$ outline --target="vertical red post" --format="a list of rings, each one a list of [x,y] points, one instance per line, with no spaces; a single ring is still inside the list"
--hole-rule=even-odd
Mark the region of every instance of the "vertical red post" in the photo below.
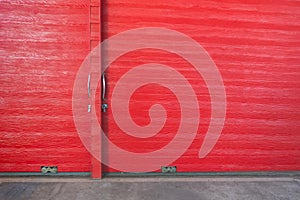
[[[100,159],[96,159],[96,158],[92,156],[91,163],[91,174],[92,178],[101,178],[102,176],[101,153],[101,134],[99,133],[97,128],[98,124],[101,120],[101,113],[99,116],[99,122],[94,118],[91,119],[91,144],[93,155],[98,155]],[[91,0],[90,7],[90,45],[92,51],[101,41],[101,0]],[[95,93],[92,92],[92,94],[96,94],[97,84],[97,79],[101,74],[101,59],[100,55],[101,53],[101,49],[99,49],[98,56],[92,56],[91,61],[93,65],[97,65],[99,66],[96,71],[91,71],[91,83],[93,83],[91,88]],[[101,106],[94,103],[96,102],[92,102],[92,106],[91,113],[92,116],[96,115],[96,106]]]

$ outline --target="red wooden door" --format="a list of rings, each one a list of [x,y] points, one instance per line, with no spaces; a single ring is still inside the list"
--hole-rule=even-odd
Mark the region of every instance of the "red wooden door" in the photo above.
[[[106,71],[107,87],[106,100],[101,103],[108,103],[108,111],[102,114],[102,126],[112,144],[104,142],[102,146],[105,162],[104,172],[127,171],[114,167],[118,156],[113,156],[107,150],[112,145],[118,146],[126,152],[140,156],[163,149],[175,139],[182,120],[182,107],[179,100],[173,92],[175,88],[188,85],[196,93],[190,98],[196,98],[198,106],[185,107],[188,111],[200,113],[199,122],[186,120],[187,124],[197,125],[196,129],[183,129],[196,136],[184,153],[166,165],[177,167],[178,172],[232,171],[300,170],[300,131],[299,60],[300,28],[299,3],[292,1],[220,1],[179,0],[173,1],[135,1],[111,0],[102,2],[102,40],[107,39],[134,28],[155,27],[176,31],[197,42],[204,48],[217,67],[217,71],[221,76],[226,95],[226,116],[224,126],[217,142],[204,158],[199,157],[199,151],[206,140],[211,122],[217,119],[213,112],[211,88],[217,88],[221,85],[208,84],[206,76],[198,72],[189,61],[173,52],[151,48],[139,49],[125,53],[117,58]],[[82,144],[73,121],[72,104],[72,89],[80,64],[91,49],[97,45],[100,35],[97,1],[54,1],[41,3],[29,1],[1,1],[1,53],[0,146],[0,172],[39,172],[41,166],[57,166],[60,172],[84,172],[91,171],[91,156]],[[158,82],[168,79],[174,87],[169,88],[153,82],[142,85],[131,95],[128,105],[129,115],[121,115],[121,121],[126,122],[129,118],[137,125],[144,127],[152,123],[149,109],[156,104],[161,104],[167,113],[152,113],[152,119],[157,121],[166,119],[158,133],[135,137],[129,134],[116,124],[112,109],[112,96],[119,80],[138,66],[149,63],[169,66],[170,72],[175,69],[180,75],[169,75],[148,67],[142,72],[148,72],[120,85],[126,89],[135,81],[148,80],[148,75],[154,76]],[[151,157],[144,156],[145,166],[133,158],[128,159],[124,156],[122,162],[132,171],[141,172],[148,171],[146,163],[152,162]],[[143,34],[136,34],[136,40],[122,40],[127,47],[145,38]],[[161,43],[171,39],[165,35],[155,35],[154,39],[161,39]],[[103,49],[103,59],[108,57],[109,45]],[[182,147],[168,149],[170,155]],[[216,98],[216,102],[224,106],[224,100]],[[179,45],[186,52],[186,42]],[[177,77],[183,77],[187,82],[179,82]],[[155,170],[150,171],[158,171],[161,166],[158,162]],[[127,95],[126,90],[122,90],[121,95]],[[93,161],[93,171],[98,163]],[[169,154],[164,154],[167,160]]]
[[[58,166],[58,172],[89,172],[91,168],[91,156],[82,144],[75,128],[72,111],[72,90],[77,71],[81,63],[90,50],[90,0],[54,1],[19,1],[9,0],[0,2],[1,40],[0,45],[1,49],[0,62],[0,113],[0,172],[39,172],[41,166]]]
[[[168,165],[177,167],[178,172],[237,171],[300,170],[300,90],[300,65],[299,49],[300,41],[300,17],[299,13],[300,5],[298,1],[211,1],[185,0],[167,1],[163,0],[141,1],[109,0],[102,3],[103,40],[119,34],[124,31],[146,27],[159,27],[177,31],[184,34],[199,43],[208,53],[216,65],[222,79],[226,94],[226,114],[224,126],[217,142],[209,153],[203,158],[199,158],[199,150],[202,146],[208,131],[211,121],[217,118],[212,112],[212,98],[206,81],[188,61],[174,53],[151,48],[145,49],[139,49],[121,54],[106,70],[107,87],[106,102],[108,106],[107,112],[102,113],[102,120],[103,128],[111,143],[104,145],[103,149],[111,145],[115,145],[127,152],[139,154],[152,152],[164,148],[175,138],[182,116],[180,102],[170,88],[152,82],[140,86],[132,94],[129,100],[129,115],[119,115],[119,120],[127,121],[131,119],[136,125],[142,127],[151,124],[151,115],[148,110],[155,104],[160,104],[165,108],[167,118],[162,129],[156,134],[149,137],[136,137],[128,134],[117,124],[112,111],[112,96],[120,79],[136,67],[148,63],[155,63],[167,65],[181,74],[188,82],[195,93],[199,108],[191,107],[192,111],[196,110],[201,113],[194,140],[184,153]],[[120,159],[103,150],[107,160],[104,172],[111,172],[122,171],[122,168],[113,167]],[[137,160],[125,156],[121,159],[127,164],[129,171],[146,172],[147,166],[142,167]],[[168,78],[173,84],[176,76],[166,76],[156,72],[153,66],[153,70],[158,82]],[[131,81],[146,79],[148,74],[144,74]],[[108,53],[110,46],[106,49],[102,49],[104,57],[109,57]],[[131,82],[124,82],[120,85],[124,88],[130,87]],[[136,41],[128,40],[123,42],[129,46]],[[145,35],[136,35],[135,40],[141,40]],[[162,35],[155,35],[155,39],[165,37]],[[171,155],[177,148],[169,149]],[[158,162],[156,171],[160,171],[160,166]],[[182,49],[186,48],[186,43],[182,43]],[[183,86],[178,82],[178,87]],[[224,103],[222,98],[219,103]],[[124,99],[118,99],[124,103]],[[135,165],[141,166],[137,169]]]

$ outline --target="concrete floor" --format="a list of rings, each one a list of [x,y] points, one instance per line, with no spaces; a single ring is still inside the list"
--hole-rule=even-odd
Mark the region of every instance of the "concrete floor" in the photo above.
[[[50,177],[28,178],[0,178],[0,200],[87,200],[91,199],[112,200],[206,200],[220,200],[224,199],[235,200],[300,200],[300,177],[294,177],[188,177],[169,177],[127,178],[105,178],[101,180],[92,180],[88,178],[54,178]]]

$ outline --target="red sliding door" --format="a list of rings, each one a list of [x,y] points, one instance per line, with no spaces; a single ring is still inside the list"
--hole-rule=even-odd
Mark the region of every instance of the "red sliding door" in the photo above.
[[[58,166],[58,172],[89,172],[91,168],[91,156],[82,144],[74,125],[72,110],[72,91],[75,78],[80,65],[90,50],[90,0],[82,0],[28,1],[20,1],[9,0],[0,2],[1,27],[0,84],[0,172],[39,172],[41,166]]]
[[[133,83],[146,79],[154,75],[157,82],[162,82],[167,79],[176,87],[184,86],[178,79],[176,83],[177,76],[163,74],[154,67],[147,73],[140,73],[138,77],[121,81],[126,74],[130,73],[138,66],[151,63],[166,65],[180,73],[188,82],[194,91],[199,107],[190,107],[192,112],[195,108],[200,114],[199,122],[195,134],[195,138],[186,151],[168,166],[176,166],[178,172],[237,171],[255,171],[300,170],[300,59],[299,55],[300,35],[300,4],[296,1],[210,1],[188,0],[165,1],[160,0],[142,1],[109,0],[102,3],[103,9],[102,19],[103,23],[102,38],[107,39],[113,36],[118,36],[121,32],[137,28],[152,27],[167,28],[184,34],[199,43],[207,52],[215,63],[222,78],[226,94],[226,115],[223,129],[216,143],[204,158],[199,158],[199,149],[203,148],[211,121],[219,117],[212,113],[212,95],[207,87],[215,88],[221,85],[208,83],[203,74],[199,74],[192,64],[187,60],[175,53],[153,48],[133,50],[120,55],[109,67],[106,71],[108,89],[106,102],[108,106],[107,112],[102,113],[103,123],[107,136],[112,143],[125,151],[138,154],[152,152],[164,148],[175,139],[182,117],[182,106],[171,88],[152,82],[140,86],[133,92],[128,102],[129,115],[122,115],[117,119],[127,123],[130,118],[137,128],[152,124],[150,109],[154,104],[161,104],[166,112],[166,120],[163,127],[155,134],[145,138],[142,131],[136,137],[129,134],[117,123],[112,109],[114,105],[112,101],[113,95],[117,96],[116,87],[123,87],[118,92],[124,93],[124,88],[131,88]],[[105,152],[108,160],[104,172],[114,172],[119,171],[111,167],[118,157]],[[149,35],[136,34],[133,40],[122,41],[126,46],[131,46]],[[129,159],[123,161],[133,166],[142,160]],[[170,38],[154,34],[152,39],[161,38],[162,44]],[[108,52],[113,46],[108,45],[106,49],[102,49],[104,57],[110,57]],[[148,167],[141,165],[138,169],[133,167],[135,172],[145,172]],[[115,101],[115,105],[122,101],[124,108],[127,108],[121,95]],[[216,106],[224,104],[224,99],[220,98],[215,100]],[[187,43],[181,42],[182,49],[187,48]],[[168,149],[171,156],[176,147]],[[212,70],[207,66],[202,66],[206,70]],[[185,129],[187,135],[192,130]],[[176,36],[173,43],[177,45]],[[156,168],[160,171],[159,163]],[[120,51],[117,46],[115,51]],[[122,111],[122,106],[117,108]]]

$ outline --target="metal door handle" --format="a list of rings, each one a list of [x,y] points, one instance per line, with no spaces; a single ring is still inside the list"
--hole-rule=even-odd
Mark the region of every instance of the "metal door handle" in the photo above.
[[[87,87],[88,93],[88,97],[91,97],[90,90],[90,83],[91,77],[89,73],[88,78]]]
[[[104,101],[105,100],[106,92],[106,80],[105,73],[103,73],[102,76],[102,100]]]

